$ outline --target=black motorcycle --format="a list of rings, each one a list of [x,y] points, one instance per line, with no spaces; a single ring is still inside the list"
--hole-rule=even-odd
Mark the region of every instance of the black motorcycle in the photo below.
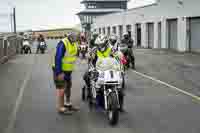
[[[44,54],[47,47],[45,42],[40,42],[39,47],[40,52],[43,54]]]

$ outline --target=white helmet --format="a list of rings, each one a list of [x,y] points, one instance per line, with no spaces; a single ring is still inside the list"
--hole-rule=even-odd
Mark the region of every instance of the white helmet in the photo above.
[[[108,46],[108,40],[107,36],[103,35],[99,35],[95,41],[95,43],[97,46],[100,52],[101,51],[102,52],[106,50]]]

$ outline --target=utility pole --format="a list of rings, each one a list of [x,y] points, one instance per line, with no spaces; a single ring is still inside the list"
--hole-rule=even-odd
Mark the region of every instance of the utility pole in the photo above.
[[[16,15],[15,6],[13,9],[13,16],[14,28],[14,33],[16,33]]]

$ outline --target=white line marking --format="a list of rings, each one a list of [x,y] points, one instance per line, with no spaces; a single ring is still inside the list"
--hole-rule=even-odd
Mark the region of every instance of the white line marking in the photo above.
[[[176,87],[167,83],[157,79],[144,74],[136,71],[132,70],[133,72],[141,76],[149,79],[153,81],[157,82],[166,86],[173,89],[178,91],[182,93],[195,99],[199,101],[200,101],[200,97],[195,95],[183,90]]]
[[[35,56],[34,56],[32,65],[31,66],[29,73],[28,71],[27,74],[20,89],[20,91],[16,101],[15,105],[13,109],[10,117],[9,118],[9,122],[7,127],[4,132],[5,133],[11,133],[13,132],[13,128],[14,128],[17,116],[17,113],[22,102],[24,92],[25,88],[26,87],[28,82],[30,79],[32,73],[31,69],[32,71],[32,67],[34,63],[34,60]]]

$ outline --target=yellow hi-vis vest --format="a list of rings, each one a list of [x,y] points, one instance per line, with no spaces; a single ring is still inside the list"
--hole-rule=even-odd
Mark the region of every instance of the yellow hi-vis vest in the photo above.
[[[98,49],[97,54],[98,58],[105,58],[110,56],[111,52],[111,48],[107,48],[104,52],[100,52]]]
[[[64,56],[62,60],[62,71],[73,71],[75,66],[75,63],[77,59],[77,53],[78,49],[76,43],[71,44],[67,38],[64,38],[62,41],[64,44],[66,51]],[[55,62],[54,60],[53,67],[55,67]],[[55,59],[55,56],[54,57]]]

